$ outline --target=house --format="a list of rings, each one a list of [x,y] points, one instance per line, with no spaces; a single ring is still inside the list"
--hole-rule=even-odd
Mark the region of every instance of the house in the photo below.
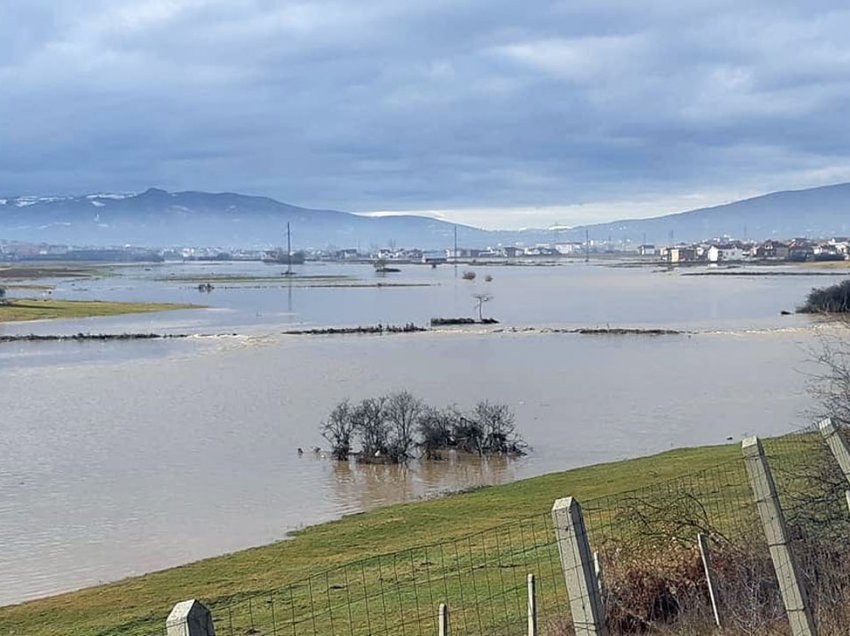
[[[744,260],[745,254],[743,247],[737,244],[721,244],[719,245],[711,245],[706,252],[706,260],[711,263],[730,262],[738,262]]]
[[[423,251],[421,262],[427,264],[433,264],[446,263],[448,259],[445,250],[431,250],[429,251]]]
[[[568,255],[574,253],[579,253],[584,251],[584,244],[580,242],[566,242],[562,243],[555,243],[554,248],[560,255]]]
[[[788,243],[774,240],[768,240],[757,247],[755,253],[756,258],[766,260],[787,260],[789,256],[790,248]]]
[[[789,251],[788,260],[798,262],[806,262],[814,259],[814,246],[812,242],[806,239],[796,239],[789,245]]]
[[[667,247],[662,250],[661,255],[662,259],[669,265],[679,264],[680,260],[680,249],[677,247]]]

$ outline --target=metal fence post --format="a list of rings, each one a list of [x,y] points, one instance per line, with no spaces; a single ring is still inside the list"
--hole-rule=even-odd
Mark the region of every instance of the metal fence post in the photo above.
[[[536,583],[534,574],[528,574],[527,581],[528,594],[527,625],[527,636],[537,636],[537,617],[536,594]]]
[[[438,636],[449,636],[450,632],[448,605],[442,602],[439,606],[438,629]]]
[[[166,621],[166,636],[215,636],[215,631],[211,614],[209,609],[198,601],[193,599],[177,603],[172,610]]]
[[[716,586],[714,581],[714,577],[711,568],[710,556],[706,534],[698,533],[697,540],[701,558],[703,564],[711,603],[714,617],[717,627],[721,627],[721,623],[717,603],[715,591]]]
[[[742,450],[755,501],[763,527],[793,636],[813,636],[817,634],[808,605],[808,600],[794,556],[790,548],[787,528],[783,512],[780,505],[776,488],[761,442],[756,436],[742,441]]]
[[[850,448],[845,440],[841,437],[837,428],[833,423],[831,418],[826,418],[819,423],[819,427],[821,434],[839,466],[846,479],[850,482]]]
[[[589,544],[580,504],[572,496],[555,501],[552,512],[559,552],[569,598],[571,614],[576,636],[608,636],[604,613],[594,568],[594,560]]]

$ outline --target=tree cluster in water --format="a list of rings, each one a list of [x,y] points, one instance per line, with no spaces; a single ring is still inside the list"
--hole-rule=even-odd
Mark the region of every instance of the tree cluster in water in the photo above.
[[[485,455],[501,454],[522,455],[528,447],[516,431],[514,414],[508,405],[481,401],[470,411],[464,411],[453,405],[442,409],[433,407],[404,391],[374,398],[367,398],[356,404],[346,400],[337,404],[320,427],[322,436],[331,444],[332,457],[339,460],[347,460],[355,454],[359,461],[399,463],[418,455],[431,459],[439,459],[444,451],[452,449],[463,452]]]
[[[850,280],[846,280],[829,287],[813,289],[809,294],[805,304],[798,310],[802,313],[845,313],[850,312]]]

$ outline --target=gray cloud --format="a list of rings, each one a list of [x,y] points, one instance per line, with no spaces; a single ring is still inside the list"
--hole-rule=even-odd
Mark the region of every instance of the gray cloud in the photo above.
[[[692,1],[509,2],[505,0],[315,0],[283,3],[269,0],[7,0],[0,8],[0,193],[72,193],[96,190],[134,190],[153,185],[176,189],[234,190],[268,195],[303,205],[358,210],[475,210],[479,221],[489,206],[504,225],[505,210],[616,202],[612,214],[627,213],[630,200],[642,214],[653,212],[646,200],[670,201],[810,185],[850,178],[850,134],[844,122],[850,97],[850,13],[839,3]]]

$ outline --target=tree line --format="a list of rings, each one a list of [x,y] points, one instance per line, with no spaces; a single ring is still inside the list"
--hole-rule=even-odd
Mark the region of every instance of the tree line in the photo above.
[[[452,450],[483,455],[505,454],[510,455],[524,455],[528,447],[517,432],[513,412],[509,406],[485,401],[478,402],[472,410],[464,411],[454,405],[443,408],[434,408],[405,390],[353,403],[346,399],[336,405],[320,426],[321,435],[330,443],[332,457],[344,462],[352,456],[363,462],[400,463],[417,456],[429,459],[440,459],[445,451]]]

